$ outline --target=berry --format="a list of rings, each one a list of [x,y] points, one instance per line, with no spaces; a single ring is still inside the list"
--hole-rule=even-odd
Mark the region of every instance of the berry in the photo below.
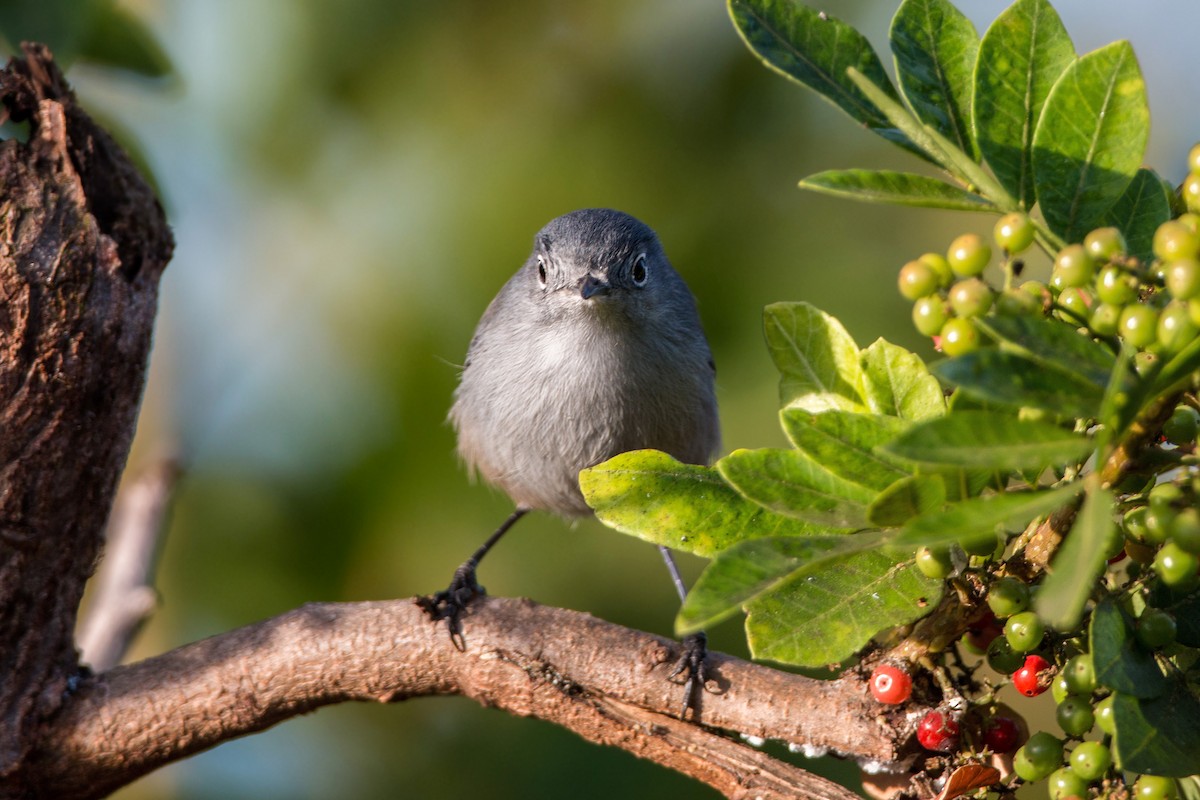
[[[1079,654],[1068,660],[1060,673],[1067,685],[1068,691],[1072,694],[1088,697],[1095,691],[1096,683],[1093,659],[1090,654]]]
[[[1060,739],[1047,732],[1042,731],[1033,734],[1026,743],[1017,752],[1014,758],[1014,768],[1020,778],[1026,781],[1033,782],[1042,780],[1063,765],[1063,745]]]
[[[1142,775],[1136,781],[1133,788],[1133,797],[1137,800],[1172,800],[1176,795],[1176,785],[1173,779],[1165,777],[1149,775]]]
[[[1163,426],[1162,433],[1172,443],[1179,445],[1194,442],[1200,430],[1200,417],[1195,410],[1188,406],[1182,405],[1176,408],[1168,421]]]
[[[1111,736],[1115,733],[1115,722],[1113,708],[1114,697],[1110,695],[1097,703],[1094,708],[1095,720],[1097,726],[1105,733]]]
[[[929,750],[939,752],[951,752],[957,749],[960,731],[958,723],[943,712],[937,710],[933,710],[926,713],[919,724],[917,730],[917,739],[922,746]]]
[[[1191,148],[1188,155],[1187,163],[1188,171],[1195,174],[1200,174],[1200,142]]]
[[[1155,256],[1164,261],[1169,262],[1186,258],[1196,258],[1200,253],[1200,236],[1178,221],[1173,220],[1164,223],[1158,227],[1153,238],[1153,251]]]
[[[940,332],[942,350],[947,356],[954,357],[964,355],[978,349],[980,345],[980,336],[977,328],[969,319],[959,318],[953,318],[946,321]]]
[[[1181,549],[1194,554],[1200,554],[1200,511],[1195,508],[1184,508],[1174,518],[1168,532],[1168,538]]]
[[[1089,326],[1093,332],[1101,336],[1114,336],[1119,332],[1120,318],[1123,309],[1119,306],[1107,303],[1101,303],[1093,307],[1089,321]]]
[[[1050,690],[1053,699],[1056,706],[1071,695],[1070,688],[1064,675],[1058,674],[1052,682]]]
[[[1050,663],[1040,656],[1032,653],[1026,657],[1021,667],[1012,676],[1013,684],[1017,691],[1026,696],[1032,697],[1042,694],[1048,687],[1052,678]]]
[[[955,313],[960,317],[968,318],[983,315],[991,307],[993,300],[993,293],[990,287],[978,278],[966,278],[955,283],[950,289],[948,295],[949,302]]]
[[[1144,347],[1154,342],[1156,338],[1158,317],[1157,313],[1153,308],[1143,305],[1130,305],[1123,310],[1119,324],[1121,336],[1131,345],[1139,348]]]
[[[905,264],[901,269],[898,276],[898,287],[901,295],[910,300],[915,301],[938,291],[940,282],[938,274],[927,264],[921,261],[913,260]]]
[[[1090,317],[1090,309],[1094,302],[1094,298],[1088,290],[1076,287],[1066,287],[1060,294],[1057,300],[1058,306],[1068,312],[1067,319],[1072,322],[1085,321]]]
[[[1108,266],[1100,270],[1095,283],[1095,289],[1100,302],[1121,306],[1125,305],[1135,299],[1137,295],[1138,285],[1136,278],[1119,267],[1115,266]]]
[[[1041,310],[1042,306],[1040,299],[1029,292],[1019,289],[1007,289],[1001,292],[995,303],[997,313],[1009,316],[1031,315]]]
[[[1009,753],[1016,749],[1020,736],[1020,728],[1014,720],[1005,716],[996,716],[987,721],[983,729],[983,743],[995,753]]]
[[[1200,211],[1200,175],[1192,173],[1184,181],[1180,189],[1181,196],[1188,210],[1194,212]]]
[[[957,237],[951,244],[947,254],[947,260],[954,273],[963,277],[971,277],[981,274],[990,260],[991,250],[982,237],[974,233],[968,233]]]
[[[1028,607],[1030,600],[1030,593],[1029,588],[1023,581],[1010,577],[1003,577],[994,582],[988,590],[987,601],[989,607],[998,618],[1006,618],[1025,611]]]
[[[982,651],[987,649],[991,643],[1001,637],[1002,627],[993,614],[988,610],[977,619],[969,625],[965,638],[971,646],[975,647]],[[1006,674],[1017,668],[1015,664],[1011,670],[997,670]]]
[[[1094,714],[1089,699],[1069,694],[1056,708],[1056,719],[1061,729],[1070,736],[1082,736],[1092,729],[1094,722]]]
[[[949,576],[953,571],[953,564],[948,547],[920,547],[916,552],[915,561],[918,568],[925,576],[934,579],[943,579]]]
[[[884,663],[878,665],[874,670],[869,681],[870,690],[875,699],[881,703],[893,705],[904,703],[911,696],[912,686],[912,679],[908,672],[893,664]]]
[[[1181,502],[1183,498],[1183,492],[1180,486],[1168,481],[1155,484],[1150,490],[1148,498],[1151,509],[1157,511],[1170,510],[1172,506]]]
[[[1151,607],[1144,610],[1136,625],[1136,635],[1138,642],[1151,651],[1160,649],[1175,641],[1177,633],[1177,625],[1173,616],[1169,613],[1160,609]]]
[[[1175,589],[1188,590],[1197,584],[1197,569],[1200,565],[1197,556],[1181,548],[1173,542],[1168,542],[1159,551],[1154,559],[1154,568],[1163,583]]]
[[[1083,245],[1073,244],[1062,249],[1058,254],[1054,263],[1054,270],[1061,278],[1063,285],[1067,287],[1079,287],[1087,285],[1093,278],[1095,271],[1095,264],[1093,258]]]
[[[1025,214],[1018,212],[1012,212],[1001,217],[997,222],[993,230],[993,235],[997,246],[1011,254],[1020,253],[1027,249],[1034,240],[1035,230],[1032,222]]]
[[[1165,352],[1170,353],[1179,352],[1200,334],[1200,328],[1192,321],[1187,304],[1179,299],[1169,303],[1162,311],[1159,318],[1156,333],[1157,340]]]
[[[1182,300],[1191,299],[1200,295],[1200,261],[1194,258],[1186,258],[1171,262],[1165,269],[1164,279],[1167,289],[1174,298]]]
[[[1065,800],[1072,796],[1080,798],[1087,797],[1087,783],[1070,769],[1063,767],[1050,774],[1047,780],[1047,787],[1051,800]]]
[[[1126,242],[1120,230],[1114,227],[1104,227],[1093,230],[1086,235],[1082,246],[1094,260],[1100,262],[1106,262],[1124,253],[1127,248]]]
[[[1034,611],[1024,611],[1010,617],[1005,625],[1005,636],[1014,651],[1024,653],[1034,649],[1041,643],[1045,630],[1043,624]]]
[[[960,540],[959,544],[967,554],[974,556],[979,556],[984,557],[993,555],[997,548],[997,537],[993,534],[983,534],[966,537]]]
[[[1097,780],[1108,770],[1112,763],[1111,754],[1109,748],[1099,742],[1093,741],[1085,741],[1076,746],[1069,758],[1070,767],[1073,772],[1085,781],[1090,782]]]
[[[949,263],[943,255],[931,252],[920,255],[917,260],[918,261],[925,264],[931,268],[937,276],[939,287],[944,288],[950,285],[953,280],[954,276],[953,272],[950,267]]]
[[[933,336],[938,335],[945,324],[948,317],[943,300],[937,295],[933,295],[917,300],[913,306],[912,317],[914,326],[918,332],[925,336]]]
[[[998,636],[987,647],[987,658],[989,666],[998,673],[1005,674],[1012,674],[1022,667],[1023,661],[1022,655],[1014,652],[1006,637]]]

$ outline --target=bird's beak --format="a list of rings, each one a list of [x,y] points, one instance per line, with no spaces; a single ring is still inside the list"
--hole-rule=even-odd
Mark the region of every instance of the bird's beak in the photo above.
[[[611,288],[608,282],[603,279],[590,274],[581,282],[580,293],[581,297],[586,301],[596,295],[606,295],[610,292]]]

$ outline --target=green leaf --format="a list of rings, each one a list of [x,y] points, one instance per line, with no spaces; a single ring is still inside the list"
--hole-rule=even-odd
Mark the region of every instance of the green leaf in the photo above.
[[[857,345],[839,321],[808,303],[795,303],[777,303],[766,306],[764,313],[765,336],[772,359],[781,373],[780,392],[781,407],[800,408],[815,412],[833,409],[866,412],[863,390],[864,379]]]
[[[1145,261],[1151,261],[1153,237],[1158,226],[1172,217],[1171,205],[1172,187],[1160,178],[1153,170],[1142,168],[1137,171],[1133,180],[1105,216],[1102,224],[1119,228],[1125,236],[1129,254]]]
[[[852,169],[823,171],[800,180],[799,187],[835,196],[862,201],[969,211],[995,211],[996,207],[986,199],[946,182],[922,175],[885,170]]]
[[[1106,346],[1079,332],[1074,326],[1059,321],[1036,316],[994,316],[978,322],[982,329],[999,342],[1002,349],[1014,352],[1033,360],[1043,368],[1074,373],[1080,378],[1101,388],[1106,385],[1116,360],[1115,356]]]
[[[943,415],[946,410],[945,398],[940,384],[917,355],[899,346],[880,338],[861,352],[865,398],[868,406],[873,413],[892,416],[911,421],[922,421]]]
[[[1087,232],[1103,223],[1106,214],[1126,190],[1142,162],[1149,131],[1149,111],[1143,78],[1130,43],[1121,40],[1081,57],[1065,70],[1051,91],[1034,135],[1033,156],[1034,177],[1039,206],[1050,228],[1069,242],[1079,242]]]
[[[740,541],[765,536],[825,534],[828,530],[799,520],[774,514],[744,498],[724,481],[714,468],[683,464],[658,451],[644,450],[622,454],[580,473],[580,485],[585,498],[601,522],[617,530],[654,543],[706,557],[710,557]]]
[[[1113,749],[1117,767],[1127,771],[1181,778],[1200,774],[1200,702],[1181,680],[1172,677],[1160,696],[1148,699],[1121,692],[1114,693],[1113,709],[1115,730]]]
[[[893,543],[899,547],[933,546],[977,538],[987,534],[995,534],[999,528],[1008,531],[1021,529],[1034,519],[1056,510],[1072,500],[1083,487],[1077,482],[1049,490],[1011,492],[967,499],[956,503],[943,510],[922,514],[906,524]]]
[[[941,379],[978,399],[1009,407],[1033,407],[1054,415],[1089,419],[1097,417],[1104,388],[1082,378],[1075,372],[1048,369],[1037,361],[1015,353],[992,348],[982,349],[932,365],[930,370]]]
[[[974,157],[977,152],[972,121],[973,73],[979,41],[974,25],[947,0],[904,0],[894,16],[889,34],[901,90],[919,119],[935,129],[964,152]]]
[[[682,636],[707,628],[737,613],[747,602],[821,569],[832,559],[851,553],[878,547],[884,536],[878,532],[851,535],[803,537],[769,537],[740,543],[721,553],[706,567],[685,599],[676,620],[676,632]]]
[[[976,63],[974,117],[979,149],[999,180],[1020,202],[1023,208],[1030,208],[1035,201],[1032,162],[1033,137],[1046,99],[1054,83],[1075,57],[1073,45],[1059,16],[1047,0],[1018,0],[997,17],[982,38]]]
[[[890,97],[899,98],[870,42],[850,25],[811,8],[796,0],[729,0],[728,7],[733,23],[747,46],[772,70],[815,91],[871,130],[924,157],[888,120],[847,75],[847,68],[854,68]]]
[[[169,58],[150,29],[135,15],[120,6],[107,3],[98,3],[93,23],[85,30],[79,57],[102,65],[127,70],[150,78],[162,78],[172,74],[173,67]]]
[[[807,667],[817,667],[841,661],[859,650],[881,631],[916,620],[935,608],[943,590],[944,581],[926,578],[914,565],[912,559],[898,561],[880,550],[866,550],[826,561],[821,567],[788,582],[775,591],[762,595],[747,604],[747,638],[754,657]]]
[[[899,527],[918,515],[935,511],[943,508],[947,500],[947,492],[944,478],[940,475],[914,475],[897,481],[878,495],[868,508],[868,522],[872,525],[880,527]]]
[[[1093,657],[1097,683],[1115,691],[1141,698],[1153,698],[1161,696],[1167,688],[1167,681],[1153,654],[1138,644],[1133,621],[1110,597],[1099,602],[1093,612],[1089,630],[1089,650]]]
[[[893,439],[908,427],[908,423],[898,418],[839,411],[826,411],[816,415],[798,408],[780,412],[784,430],[794,445],[810,459],[838,477],[875,491],[881,491],[899,479],[908,476],[911,471],[891,460],[876,453],[877,447]]]
[[[1091,485],[1081,509],[1062,545],[1054,557],[1049,573],[1036,597],[1036,609],[1039,617],[1047,624],[1061,631],[1073,630],[1079,623],[1088,600],[1107,564],[1107,558],[1119,535],[1113,516],[1115,498],[1113,492]]]
[[[874,491],[838,477],[797,450],[771,449],[754,450],[737,450],[718,461],[716,466],[722,477],[746,498],[775,513],[807,521],[816,525],[840,528],[860,528],[866,525],[866,507],[876,495]]]
[[[999,471],[1039,471],[1049,466],[1058,466],[1078,461],[1093,447],[1087,438],[1052,424],[1018,419],[1015,415],[982,411],[962,411],[932,420],[912,428],[882,447],[883,451],[897,457],[926,465],[951,466]]]

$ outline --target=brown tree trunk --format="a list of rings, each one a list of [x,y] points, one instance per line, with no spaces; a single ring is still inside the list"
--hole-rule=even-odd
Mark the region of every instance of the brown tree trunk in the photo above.
[[[39,728],[60,708],[79,669],[73,635],[78,604],[101,549],[102,532],[131,442],[144,383],[156,307],[158,281],[173,249],[172,237],[155,196],[115,142],[83,113],[44,46],[26,45],[24,59],[13,59],[0,77],[0,100],[10,120],[29,125],[29,139],[0,142],[0,676],[0,794],[23,795],[22,765]]]

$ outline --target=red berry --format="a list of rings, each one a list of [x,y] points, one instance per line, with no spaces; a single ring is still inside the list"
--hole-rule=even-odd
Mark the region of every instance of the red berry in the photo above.
[[[1029,697],[1033,697],[1042,694],[1049,686],[1052,678],[1051,669],[1052,665],[1039,655],[1033,654],[1027,656],[1022,667],[1015,672],[1012,677],[1014,687],[1022,694]]]
[[[893,664],[884,663],[879,665],[874,669],[869,682],[871,693],[877,701],[887,704],[900,704],[909,699],[912,689],[912,680],[908,672]]]
[[[960,731],[958,723],[942,712],[937,710],[932,710],[926,714],[918,725],[917,738],[920,744],[928,750],[940,752],[950,752],[957,749]]]
[[[1016,750],[1020,737],[1020,730],[1017,724],[1013,719],[1003,716],[995,716],[988,721],[983,730],[983,741],[986,746],[996,753],[1008,753]]]

